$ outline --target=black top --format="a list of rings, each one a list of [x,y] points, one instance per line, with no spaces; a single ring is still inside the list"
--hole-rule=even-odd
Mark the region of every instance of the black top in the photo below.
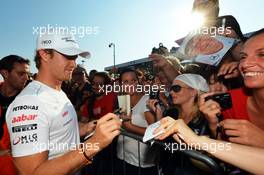
[[[170,150],[162,148],[161,155],[160,166],[161,164],[163,174],[166,175],[174,175],[178,174],[187,175],[202,175],[211,174],[204,171],[203,171],[194,165],[190,159],[190,158],[185,155],[180,151],[176,151],[172,152],[172,150]],[[200,116],[195,118],[187,124],[197,135],[208,135],[211,133],[210,132],[207,120],[202,116]],[[177,144],[173,138],[171,137],[165,139],[166,146],[170,144],[171,149],[172,147],[176,148],[176,144]],[[176,109],[170,109],[170,111],[165,112],[168,113],[172,113],[177,114],[177,116],[173,115],[175,116],[169,115],[171,116],[175,119],[178,119],[178,113]]]
[[[8,107],[12,102],[15,98],[17,94],[13,96],[9,97],[3,96],[0,92],[0,139],[2,138],[3,134],[3,126],[6,120],[5,119],[6,112]]]

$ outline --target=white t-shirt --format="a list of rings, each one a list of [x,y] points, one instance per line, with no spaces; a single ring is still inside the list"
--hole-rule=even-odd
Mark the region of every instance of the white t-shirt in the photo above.
[[[146,168],[149,167],[155,166],[155,158],[157,153],[155,152],[154,148],[147,145],[132,138],[120,135],[118,138],[117,151],[117,157],[120,159],[125,161],[130,164],[135,166],[139,166],[139,164],[138,145],[140,145],[139,150],[140,148],[140,167]],[[134,125],[141,127],[145,127],[145,129],[148,125],[147,121],[146,121],[144,113],[148,111],[150,111],[149,110],[146,105],[146,101],[150,98],[149,97],[148,95],[144,95],[132,109],[131,123]],[[124,153],[123,151],[124,148]]]
[[[38,81],[33,81],[26,87],[23,90],[10,105],[7,111],[6,120],[10,136],[13,157],[17,157],[26,156],[42,152],[48,150],[48,159],[52,159],[66,153],[67,152],[76,148],[80,142],[77,116],[74,108],[64,92],[56,90]]]

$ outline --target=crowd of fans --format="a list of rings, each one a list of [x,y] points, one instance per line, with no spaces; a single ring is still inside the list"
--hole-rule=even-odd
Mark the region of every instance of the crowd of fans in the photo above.
[[[202,12],[207,16],[207,20],[203,27],[222,27],[224,18],[225,27],[231,30],[221,35],[238,40],[225,55],[218,66],[214,66],[202,63],[193,62],[182,66],[180,60],[175,57],[168,56],[166,52],[152,52],[149,56],[153,63],[153,72],[144,72],[144,70],[125,69],[120,72],[115,72],[115,78],[108,73],[92,70],[88,73],[81,65],[74,65],[76,57],[58,51],[69,61],[74,61],[72,75],[62,81],[61,88],[69,99],[74,108],[78,118],[79,135],[82,143],[101,140],[102,147],[99,153],[89,154],[84,149],[83,153],[89,164],[85,166],[73,158],[73,154],[59,162],[54,161],[54,167],[63,168],[63,160],[73,160],[73,166],[68,165],[63,172],[70,173],[75,172],[82,167],[80,173],[98,175],[115,174],[119,175],[126,174],[141,174],[145,175],[160,174],[168,175],[181,174],[211,174],[210,169],[200,161],[195,160],[180,152],[172,153],[162,147],[143,143],[134,138],[121,135],[115,137],[118,133],[120,123],[110,123],[110,119],[114,118],[111,113],[119,112],[118,95],[128,95],[130,100],[131,114],[121,113],[119,117],[127,120],[122,123],[121,129],[139,136],[143,136],[148,126],[158,121],[162,122],[159,128],[166,132],[157,138],[167,143],[184,142],[188,145],[206,143],[233,143],[230,152],[223,150],[216,150],[215,154],[210,150],[203,150],[210,154],[203,152],[206,156],[215,155],[214,159],[221,168],[221,174],[232,174],[263,173],[264,169],[260,165],[262,159],[257,156],[263,154],[264,144],[264,122],[263,115],[264,95],[263,91],[264,85],[264,63],[263,59],[264,51],[264,30],[261,29],[248,38],[243,36],[238,22],[232,15],[218,17],[219,9],[218,0],[203,1],[195,0],[192,10]],[[35,82],[40,81],[49,86],[51,81],[47,78],[48,63],[43,60],[48,59],[47,55],[56,56],[58,50],[39,48],[35,60],[44,59],[36,62],[40,73],[29,78],[29,60],[16,55],[9,55],[0,60],[0,70],[4,80],[0,85],[0,149],[1,153],[0,160],[0,174],[14,174],[26,172],[36,173],[48,172],[49,164],[39,168],[31,169],[29,164],[25,170],[20,164],[33,159],[20,159],[19,149],[10,150],[21,141],[10,138],[9,133],[21,132],[18,127],[12,124],[27,120],[35,120],[21,117],[13,119],[11,126],[7,126],[9,119],[5,117],[8,106],[13,102],[16,97],[26,86],[28,91],[32,85],[42,87]],[[133,87],[150,85],[160,87],[155,91],[145,92],[125,89],[118,93],[114,92],[106,93],[106,88],[115,84]],[[40,103],[37,98],[35,102],[31,100],[25,108],[40,108]],[[27,122],[20,130],[34,130],[44,123],[29,127]],[[34,157],[39,161],[56,158],[57,152],[44,158]],[[56,95],[50,103],[58,103],[55,98],[67,99],[63,95],[49,92]],[[61,116],[66,117],[72,111],[68,110]],[[94,134],[94,129],[96,134],[87,140],[86,136]],[[56,111],[56,109],[46,107],[45,110]],[[252,163],[248,163],[246,159],[251,160],[250,153],[252,153]],[[22,110],[18,108],[12,108],[13,112]],[[226,107],[226,103],[232,103],[232,106]],[[48,124],[52,125],[52,120],[47,120]],[[115,128],[109,132],[106,128]],[[41,91],[33,89],[37,94]],[[50,97],[42,94],[42,98]],[[54,137],[56,130],[53,135],[47,137]],[[93,159],[91,164],[90,155]],[[12,156],[16,158],[14,162]]]

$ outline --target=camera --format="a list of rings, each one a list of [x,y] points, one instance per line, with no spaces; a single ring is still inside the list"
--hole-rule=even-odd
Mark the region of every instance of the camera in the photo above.
[[[155,99],[159,100],[159,91],[155,92],[151,91],[150,90],[149,99]]]
[[[169,52],[167,48],[162,45],[164,44],[160,43],[159,46],[159,48],[154,47],[152,50],[151,54],[157,54],[165,56],[168,56],[169,54]]]
[[[151,74],[148,74],[144,77],[146,77],[146,80],[153,81],[155,78],[155,76]]]
[[[210,96],[206,97],[205,100],[206,101],[210,99],[216,101],[220,106],[223,110],[224,110],[232,108],[232,103],[231,94],[229,93],[220,93],[222,94],[217,94]]]

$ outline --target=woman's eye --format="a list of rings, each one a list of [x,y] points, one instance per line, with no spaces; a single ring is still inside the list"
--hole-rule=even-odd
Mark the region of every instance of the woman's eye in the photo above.
[[[264,58],[262,57],[264,57],[264,53],[258,53],[258,57]]]

